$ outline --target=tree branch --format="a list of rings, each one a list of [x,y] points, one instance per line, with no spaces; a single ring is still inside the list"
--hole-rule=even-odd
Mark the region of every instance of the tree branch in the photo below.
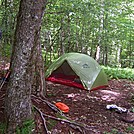
[[[40,115],[43,122],[43,125],[45,130],[47,134],[50,134],[51,133],[48,129],[47,127],[45,117],[44,119],[43,114],[40,109],[38,109],[35,105],[34,107],[38,112]]]

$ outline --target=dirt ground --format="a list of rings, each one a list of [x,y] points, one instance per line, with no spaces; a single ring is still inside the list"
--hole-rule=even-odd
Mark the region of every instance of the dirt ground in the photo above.
[[[62,102],[69,106],[70,110],[66,115],[66,116],[75,121],[84,123],[91,127],[87,130],[86,130],[85,134],[104,134],[109,132],[113,133],[124,134],[133,134],[134,132],[134,82],[131,82],[127,80],[111,80],[109,81],[109,85],[110,86],[105,89],[98,90],[90,92],[85,90],[82,90],[58,84],[54,84],[50,82],[47,82],[47,95],[50,101],[61,102]],[[118,113],[117,111],[113,110],[108,110],[107,111],[106,106],[111,104],[115,104],[118,106],[128,109],[128,113]],[[66,124],[64,127],[64,123],[60,123],[60,129],[59,127],[59,123],[55,128],[55,129],[59,128],[60,130],[61,128],[60,133],[65,134],[69,134],[69,129],[67,129]],[[72,133],[77,134],[79,132],[73,132]],[[70,129],[70,134],[71,134],[71,131]],[[63,128],[65,127],[66,129]]]
[[[43,112],[48,115],[50,115],[57,118],[54,120],[47,117],[44,118],[48,129],[48,134],[50,129],[51,133],[52,134],[106,134],[134,134],[134,82],[126,80],[114,80],[114,79],[109,81],[109,86],[105,89],[98,90],[90,92],[88,91],[75,88],[49,82],[46,82],[47,96],[47,100],[53,104],[55,103],[53,102],[62,102],[66,104],[69,108],[69,112],[64,115],[71,121],[75,121],[76,124],[72,123],[66,123],[66,121],[56,121],[58,116],[59,117],[61,116],[60,115],[56,113],[49,107],[42,102],[37,101],[33,101],[33,104],[39,108]],[[35,112],[36,129],[35,133],[40,134],[46,134],[40,115]],[[3,100],[5,91],[4,87],[0,92],[0,122],[4,120],[4,104]],[[116,104],[116,105],[126,109],[129,111],[126,113],[120,113],[115,110],[108,110],[107,111],[106,106],[112,104]],[[82,125],[79,126],[80,122]]]

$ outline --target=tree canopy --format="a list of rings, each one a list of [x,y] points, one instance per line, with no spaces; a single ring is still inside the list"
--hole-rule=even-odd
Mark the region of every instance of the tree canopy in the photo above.
[[[101,64],[113,66],[132,67],[134,58],[134,51],[133,53],[134,47],[133,43],[134,41],[134,21],[133,10],[134,2],[131,0],[99,0],[74,0],[76,1],[70,0],[49,0],[46,7],[45,14],[43,18],[41,38],[42,46],[44,52],[45,62],[48,63],[53,59],[51,58],[56,58],[63,53],[75,51],[85,53],[87,53],[95,59],[98,53],[98,59]],[[16,18],[18,10],[19,1],[15,0],[0,0],[0,20],[1,26],[0,28],[2,32],[2,43],[1,47],[3,51],[0,53],[4,53],[6,56],[10,55],[10,48],[13,43],[13,38],[16,22]],[[99,50],[97,54],[97,47],[99,46],[100,52]]]

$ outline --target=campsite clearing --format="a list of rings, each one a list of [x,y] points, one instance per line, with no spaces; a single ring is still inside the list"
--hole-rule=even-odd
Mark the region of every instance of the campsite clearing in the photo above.
[[[81,90],[76,88],[70,87],[64,85],[56,84],[49,82],[46,83],[47,91],[47,97],[49,101],[53,103],[53,101],[58,102],[62,102],[69,106],[70,110],[68,114],[64,114],[72,120],[75,120],[76,123],[81,122],[86,124],[91,127],[90,128],[90,129],[85,131],[86,134],[115,134],[120,131],[120,134],[133,134],[134,132],[134,122],[132,123],[128,122],[134,120],[134,82],[133,82],[126,80],[113,80],[109,81],[109,85],[110,86],[105,89],[101,90],[97,90],[90,92],[86,90]],[[78,127],[76,130],[72,129],[69,124],[62,121],[57,121],[47,118],[46,117],[48,128],[52,130],[52,134],[81,134]],[[126,114],[127,113],[120,114],[114,111],[106,110],[106,106],[110,104],[115,104],[118,106],[126,108],[132,111],[130,112],[132,113]],[[51,109],[46,105],[41,105],[41,103],[37,105],[37,106],[43,110],[45,114],[46,114],[57,117],[56,116],[57,114],[54,113],[52,109]],[[38,130],[38,132],[42,130],[44,131],[44,128],[42,126],[42,122],[40,118],[36,114],[36,119]],[[1,122],[3,116],[2,112],[0,112],[0,120]],[[0,101],[0,106],[2,106],[2,101]],[[4,87],[3,91],[6,87],[6,84]]]
[[[90,125],[91,129],[85,133],[88,134],[88,133],[95,134],[107,134],[106,132],[112,132],[108,134],[116,134],[115,133],[116,131],[121,133],[122,131],[122,134],[130,134],[134,133],[134,122],[132,123],[127,123],[131,120],[134,120],[134,82],[131,82],[127,80],[111,80],[110,82],[109,80],[109,85],[106,89],[93,91],[89,92],[85,90],[82,90],[65,86],[59,84],[55,84],[48,82],[47,85],[47,95],[50,101],[56,101],[54,102],[60,101],[66,104],[70,107],[70,112],[66,115],[77,122],[81,122]],[[106,106],[110,104],[115,104],[118,106],[123,107],[129,110],[132,110],[133,112],[127,114],[125,113],[120,114],[113,110],[113,111],[109,110],[106,110]],[[69,132],[70,131],[74,132],[74,134],[78,134],[78,131],[69,130],[70,129],[69,125],[60,123],[55,126],[55,129],[60,129],[54,131],[60,131],[64,134],[68,134]]]

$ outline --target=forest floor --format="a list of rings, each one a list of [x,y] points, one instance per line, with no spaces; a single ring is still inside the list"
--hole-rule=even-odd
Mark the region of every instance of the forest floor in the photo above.
[[[114,79],[109,81],[109,85],[106,89],[98,90],[90,92],[85,90],[82,90],[71,87],[66,86],[49,82],[47,82],[47,97],[49,101],[62,102],[69,106],[70,110],[66,115],[68,117],[72,120],[86,124],[89,126],[89,129],[84,128],[85,130],[85,134],[107,134],[109,131],[109,134],[133,134],[134,132],[134,82],[133,82],[126,80],[114,80]],[[75,131],[69,127],[68,128],[69,125],[63,122],[63,123],[60,122],[56,124],[56,126],[52,129],[58,134],[77,134],[81,133],[79,131]],[[117,111],[113,110],[108,110],[107,111],[106,106],[112,104],[114,104],[121,107],[128,109],[128,113],[118,113]]]
[[[66,120],[58,121],[57,120],[60,115],[58,114],[51,108],[44,104],[44,102],[37,101],[33,101],[33,104],[44,113],[45,116],[50,115],[54,117],[55,117],[55,119],[51,119],[47,117],[44,118],[44,122],[45,120],[49,132],[50,129],[51,133],[52,134],[82,134],[80,133],[87,134],[134,134],[134,82],[120,79],[118,80],[113,79],[109,81],[109,85],[107,88],[99,90],[92,91],[90,92],[88,91],[62,85],[49,82],[46,82],[46,87],[47,93],[46,97],[48,101],[54,104],[54,102],[62,102],[66,104],[70,109],[69,112],[64,114],[67,118],[69,121],[67,124]],[[36,132],[34,133],[41,134],[46,133],[43,127],[47,128],[42,123],[42,119],[39,114],[35,111]],[[6,85],[6,83],[0,92],[0,122],[4,121],[4,103],[3,99],[5,95]],[[123,108],[129,109],[127,113],[118,113],[117,111],[113,110],[108,110],[107,111],[106,106],[112,104],[114,104]],[[41,131],[43,130],[44,132]]]

